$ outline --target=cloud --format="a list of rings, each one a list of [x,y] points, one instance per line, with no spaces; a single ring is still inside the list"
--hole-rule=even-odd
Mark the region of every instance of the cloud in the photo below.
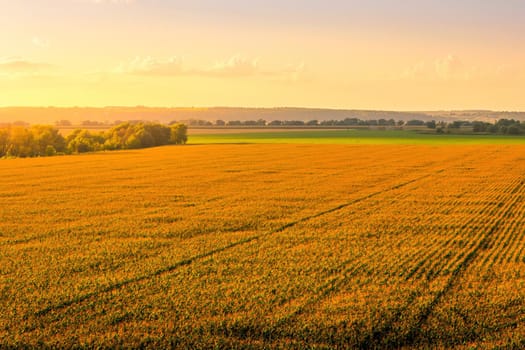
[[[519,80],[523,79],[524,75],[524,71],[523,66],[519,67],[508,64],[502,64],[496,67],[495,68],[493,74],[497,79],[509,81],[512,80]]]
[[[478,75],[479,74],[478,69],[474,66],[466,66],[459,57],[455,55],[450,54],[446,56],[437,58],[432,61],[421,61],[405,69],[400,75],[400,79],[419,80],[443,81],[458,80],[469,80]]]
[[[33,62],[21,59],[22,58],[0,58],[0,71],[8,72],[13,73],[36,73],[49,70],[54,68],[54,66],[50,64],[45,63]]]
[[[464,68],[465,68],[462,62],[457,56],[450,54],[444,58],[436,59],[434,63],[435,73],[439,78],[447,80],[459,77],[465,73]],[[468,75],[463,77],[468,78]]]
[[[235,55],[227,60],[215,63],[211,68],[198,72],[199,74],[204,75],[222,77],[237,77],[260,76],[278,80],[297,81],[302,76],[306,69],[304,62],[297,64],[292,64],[281,67],[270,67],[261,65],[258,59],[249,59],[242,57],[239,55]]]
[[[422,61],[417,63],[412,66],[405,69],[401,76],[402,79],[417,79],[426,78],[428,72],[427,63],[424,61]]]
[[[25,60],[21,58],[14,58],[0,58],[0,78],[15,79],[32,77],[39,78],[44,78],[54,76],[56,76],[56,66],[46,63],[36,62]]]
[[[239,55],[235,55],[225,61],[220,62],[216,62],[211,68],[198,72],[196,72],[205,75],[230,76],[228,77],[237,76],[247,76],[256,75],[262,72],[258,64],[258,60],[254,59],[250,60],[242,57]]]
[[[45,48],[49,47],[49,42],[46,40],[36,36],[32,38],[32,41],[33,45],[41,48]]]
[[[167,59],[157,59],[147,56],[149,57],[136,57],[129,62],[120,64],[113,72],[123,74],[145,75],[160,76],[175,76],[187,73],[183,70],[182,60],[176,57],[172,57]]]
[[[297,80],[301,74],[305,71],[305,67],[304,63],[277,68],[264,67],[260,64],[258,59],[249,59],[237,54],[225,60],[217,61],[209,66],[193,67],[187,67],[181,58],[173,57],[165,59],[161,59],[149,57],[136,57],[128,62],[122,63],[112,71],[112,73],[136,75],[173,77],[176,76],[193,76],[223,78],[263,77],[278,78],[285,78],[288,80]]]
[[[300,80],[310,80],[311,76],[306,78],[307,72],[306,64],[303,62],[293,65],[289,65],[281,70],[278,70],[268,73],[272,76],[278,79],[287,81],[296,82]]]

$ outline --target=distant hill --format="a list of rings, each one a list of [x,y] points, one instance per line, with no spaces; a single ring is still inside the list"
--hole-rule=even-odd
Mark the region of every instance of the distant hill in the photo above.
[[[411,112],[360,110],[326,109],[298,108],[246,108],[224,107],[198,108],[169,108],[136,106],[138,107],[105,107],[101,108],[81,107],[62,108],[52,107],[10,107],[0,108],[0,123],[9,123],[17,121],[23,121],[31,124],[40,123],[52,124],[60,120],[67,120],[74,124],[79,124],[86,120],[111,123],[121,120],[136,120],[155,121],[166,123],[173,121],[204,120],[213,122],[217,120],[231,121],[236,119],[241,121],[263,119],[267,121],[278,120],[300,120],[304,121],[313,120],[342,120],[346,118],[358,118],[364,120],[390,119],[407,121],[412,119],[445,121],[462,120],[473,120],[492,121],[504,118],[511,119],[525,120],[525,112],[500,112],[480,110],[456,111],[433,111]]]

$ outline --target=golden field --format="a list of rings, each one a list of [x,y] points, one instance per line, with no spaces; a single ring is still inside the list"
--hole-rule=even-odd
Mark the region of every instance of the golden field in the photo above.
[[[255,145],[192,145],[45,158],[0,160],[0,347],[143,347],[326,348],[525,347],[525,145],[480,145],[476,146],[259,144]]]

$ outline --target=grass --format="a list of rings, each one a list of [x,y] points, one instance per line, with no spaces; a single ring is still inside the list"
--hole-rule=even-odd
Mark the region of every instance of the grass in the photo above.
[[[259,132],[240,132],[219,134],[212,131],[208,134],[203,134],[192,135],[190,130],[189,144],[224,144],[247,143],[261,144],[266,143],[311,144],[354,144],[371,145],[376,144],[439,145],[511,144],[525,144],[525,137],[521,136],[489,135],[431,134],[412,131],[386,130],[366,130],[349,129],[345,130],[301,130],[272,132],[271,130]]]

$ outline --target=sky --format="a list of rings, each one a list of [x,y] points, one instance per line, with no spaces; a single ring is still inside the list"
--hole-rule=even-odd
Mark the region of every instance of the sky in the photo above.
[[[525,0],[513,0],[210,0],[0,0],[0,106],[185,106],[306,107],[399,110],[447,110],[468,109],[525,110]]]

